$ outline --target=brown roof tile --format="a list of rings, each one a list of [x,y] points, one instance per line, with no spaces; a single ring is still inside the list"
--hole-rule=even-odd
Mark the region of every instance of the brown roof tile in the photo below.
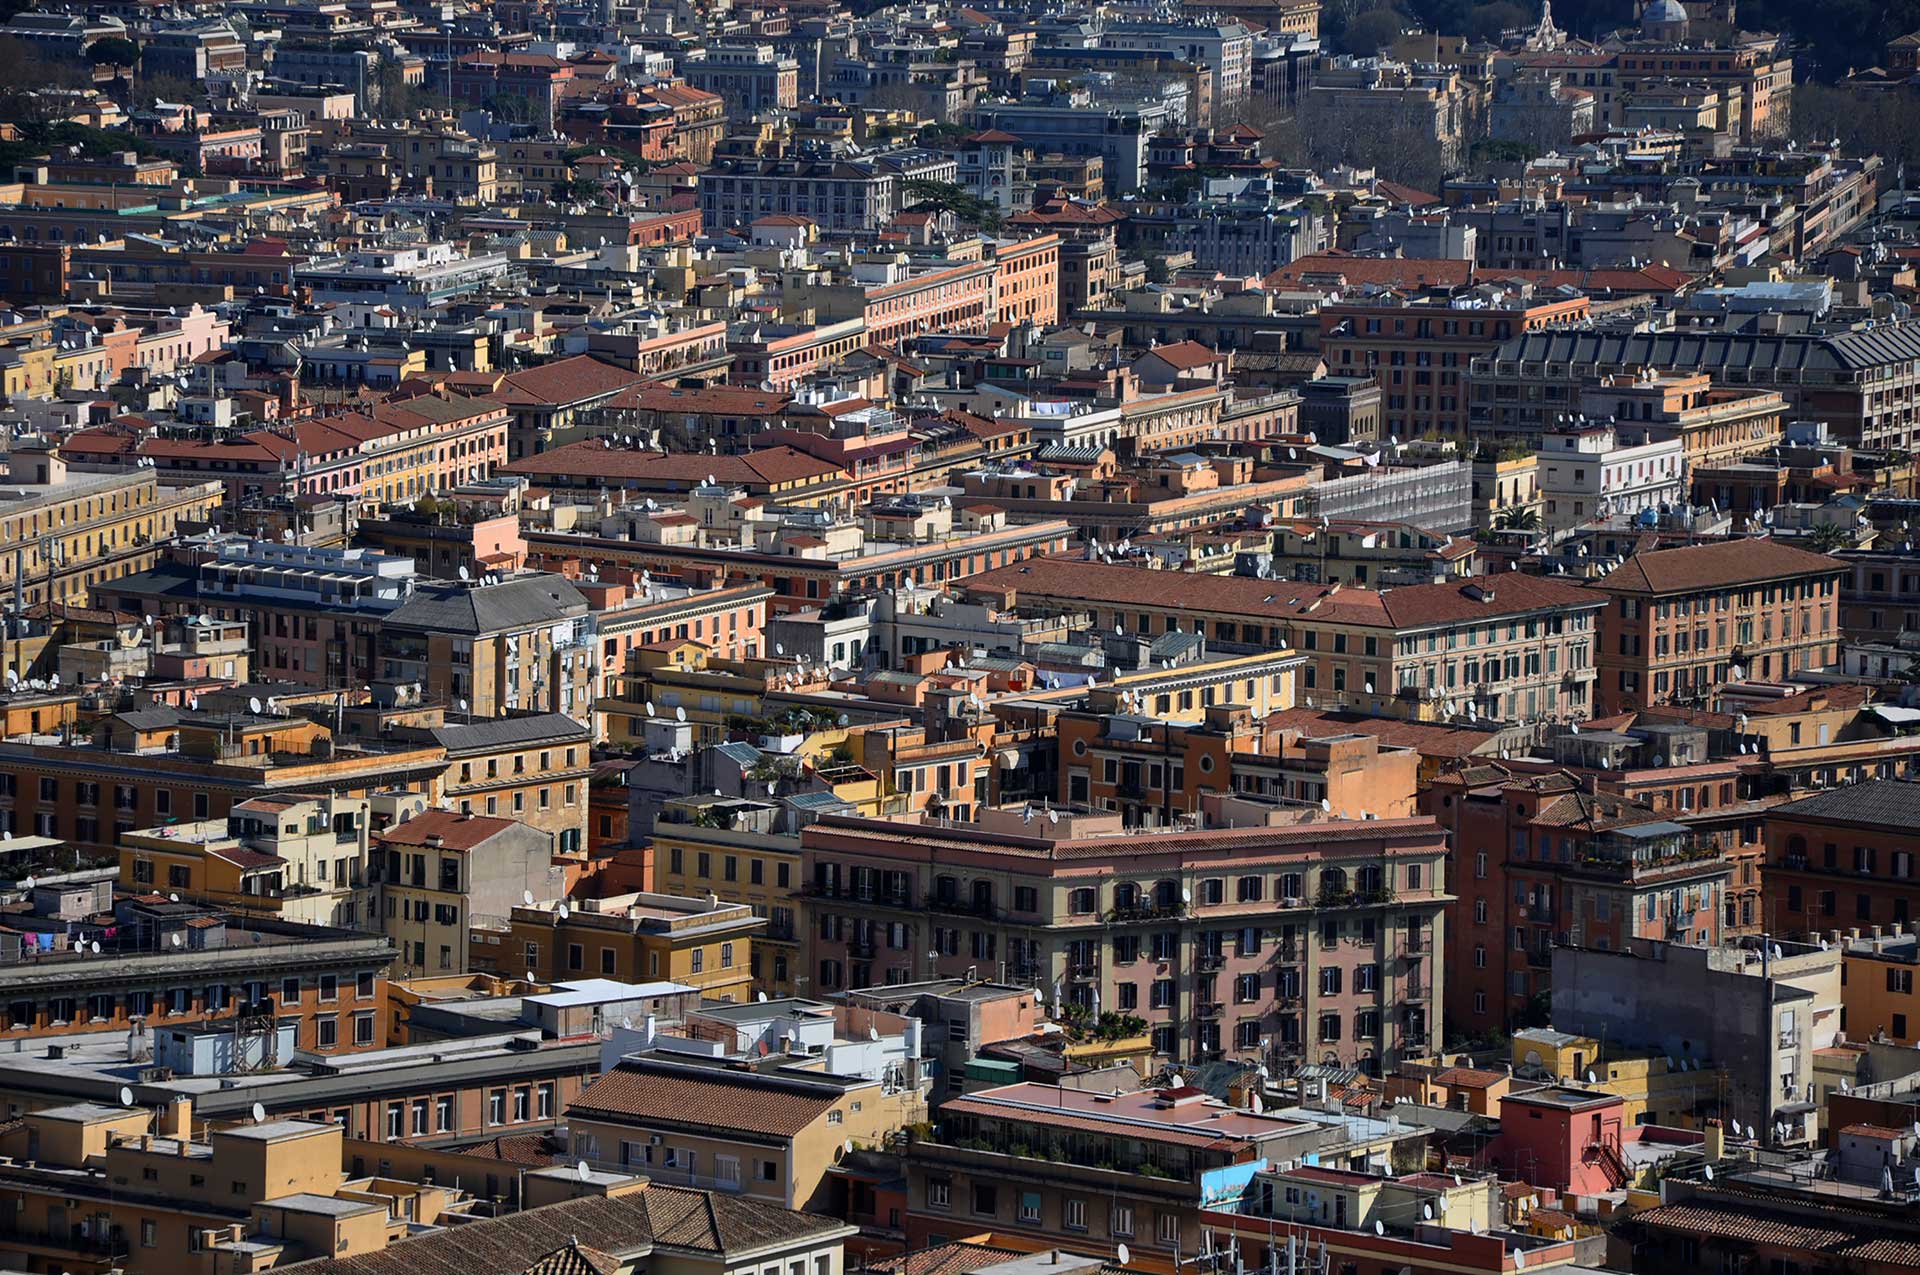
[[[817,1121],[836,1104],[832,1096],[784,1088],[762,1080],[741,1078],[726,1072],[697,1075],[626,1062],[588,1085],[569,1108],[572,1114],[649,1124],[698,1125],[719,1129],[791,1138]]]

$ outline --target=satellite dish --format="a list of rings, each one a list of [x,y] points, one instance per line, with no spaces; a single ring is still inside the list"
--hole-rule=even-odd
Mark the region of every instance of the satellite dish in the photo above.
[[[1320,807],[1323,812],[1331,813],[1331,804],[1329,799],[1323,797],[1320,801]]]
[[[176,948],[183,946],[183,939],[180,934],[176,933],[171,936],[171,945]]]
[[[1704,1171],[1706,1181],[1711,1182],[1715,1179],[1712,1165],[1706,1165]]]
[[[458,568],[458,576],[461,581],[471,581],[471,574],[468,567],[463,565]]]
[[[653,701],[649,700],[644,705],[646,715],[651,718],[655,715],[655,706]]]
[[[1048,815],[1049,823],[1057,825],[1059,821],[1059,814],[1057,810],[1049,810]]]
[[[1377,1236],[1384,1236],[1385,1230],[1383,1221],[1376,1220],[1374,1224],[1374,1229]]]
[[[250,697],[248,704],[250,713],[257,715],[261,713],[262,709],[262,703],[258,697]]]
[[[1515,1269],[1523,1269],[1525,1265],[1525,1258],[1524,1253],[1521,1249],[1516,1249],[1513,1254]]]
[[[768,999],[767,992],[762,991],[757,994],[757,1001],[760,1003],[765,1003]]]
[[[577,1162],[576,1167],[576,1176],[582,1182],[590,1181],[592,1172],[587,1162],[583,1159]]]
[[[121,1086],[118,1092],[119,1102],[124,1107],[132,1107],[134,1100],[133,1092],[129,1086]]]
[[[1432,1220],[1435,1215],[1434,1208],[1431,1202],[1422,1205],[1422,1215],[1425,1220]]]
[[[776,642],[775,647],[776,656],[784,656],[786,652],[783,643]]]
[[[169,902],[174,903],[178,903],[180,900],[178,893],[169,893]]]
[[[253,1122],[257,1124],[264,1122],[266,1115],[266,1111],[263,1105],[256,1101],[251,1105],[250,1112]]]
[[[1193,899],[1191,888],[1183,887],[1181,893],[1183,903],[1191,904]]]
[[[529,888],[523,891],[523,905],[530,906],[534,903],[534,894]]]
[[[94,955],[99,955],[102,949],[98,940],[93,940],[90,944],[90,952]]]
[[[556,908],[556,916],[558,920],[565,921],[570,915],[570,910],[566,905],[562,904]]]
[[[1128,1247],[1125,1243],[1121,1243],[1117,1246],[1116,1253],[1118,1261],[1123,1266],[1129,1264],[1131,1255]]]
[[[687,719],[684,707],[676,707],[675,712],[676,721],[684,723]]]
[[[1591,1085],[1597,1083],[1597,1077],[1595,1071],[1589,1067],[1585,1074],[1586,1082]]]

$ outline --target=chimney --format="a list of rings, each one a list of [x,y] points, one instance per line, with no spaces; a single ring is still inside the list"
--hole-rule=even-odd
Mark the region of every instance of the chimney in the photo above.
[[[1708,1164],[1719,1163],[1725,1156],[1725,1132],[1721,1121],[1717,1119],[1710,1119],[1705,1122],[1704,1131],[1703,1154]]]
[[[160,1136],[177,1139],[184,1141],[190,1138],[193,1107],[192,1099],[187,1096],[178,1096],[162,1106],[159,1115]]]

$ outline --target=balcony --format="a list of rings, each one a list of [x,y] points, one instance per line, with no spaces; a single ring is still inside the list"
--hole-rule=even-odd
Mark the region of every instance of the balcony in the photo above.
[[[76,1259],[74,1264],[93,1263],[103,1267],[123,1265],[131,1255],[127,1236],[116,1227],[105,1236],[92,1235],[75,1226],[62,1234],[36,1228],[0,1227],[0,1249],[14,1249],[45,1254],[54,1258]]]
[[[1108,923],[1133,923],[1179,919],[1185,916],[1186,908],[1181,904],[1162,905],[1150,902],[1144,902],[1125,907],[1115,906],[1104,915]]]
[[[1196,966],[1200,973],[1217,973],[1224,967],[1225,957],[1223,953],[1203,953],[1197,957]]]
[[[1083,962],[1069,962],[1066,968],[1067,977],[1076,980],[1093,980],[1099,978],[1100,968],[1097,962]]]
[[[1219,1002],[1203,1002],[1198,1005],[1198,1015],[1202,1020],[1219,1018],[1224,1012],[1225,1006]]]
[[[1551,949],[1528,949],[1526,953],[1526,962],[1530,968],[1547,969],[1551,967],[1552,959]]]
[[[928,911],[990,919],[998,916],[998,910],[989,902],[958,896],[946,896],[933,894],[926,897],[925,906]]]

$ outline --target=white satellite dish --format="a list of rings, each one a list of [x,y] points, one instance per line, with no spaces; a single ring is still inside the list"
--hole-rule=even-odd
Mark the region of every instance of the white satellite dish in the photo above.
[[[100,955],[102,950],[98,940],[92,940],[89,946],[90,953],[94,955]]]
[[[132,1107],[134,1100],[133,1092],[129,1086],[121,1086],[118,1092],[120,1105],[124,1107]]]
[[[765,1003],[768,999],[767,992],[762,991],[757,994],[757,1001],[760,1003]]]
[[[570,915],[570,910],[566,905],[562,904],[556,908],[556,916],[558,920],[565,921]]]
[[[523,905],[530,906],[534,903],[534,894],[529,888],[523,891]]]
[[[1586,1082],[1591,1085],[1597,1083],[1597,1077],[1595,1071],[1589,1067],[1585,1074]]]
[[[1057,824],[1059,821],[1059,814],[1057,810],[1050,810],[1048,813],[1048,819],[1050,824]]]
[[[253,1122],[257,1124],[264,1122],[267,1113],[263,1105],[256,1101],[251,1105],[250,1112]]]
[[[1515,1269],[1523,1269],[1525,1265],[1525,1256],[1522,1250],[1516,1249],[1513,1254]]]
[[[1374,1224],[1374,1229],[1377,1236],[1384,1236],[1385,1230],[1383,1221],[1376,1220]]]
[[[176,948],[183,946],[183,939],[180,934],[176,933],[171,936],[171,945]]]
[[[458,576],[461,581],[471,581],[471,571],[463,565],[458,568]]]
[[[1320,807],[1323,812],[1331,813],[1331,804],[1329,799],[1323,797],[1320,801]]]
[[[178,903],[180,900],[178,893],[169,893],[169,903]]]
[[[257,715],[262,712],[262,703],[258,697],[250,697],[248,704],[250,713]]]
[[[1123,1266],[1129,1264],[1131,1255],[1128,1247],[1125,1243],[1121,1243],[1117,1246],[1116,1253],[1118,1261]]]
[[[1705,1177],[1706,1181],[1711,1182],[1715,1179],[1712,1165],[1706,1165],[1704,1169]]]
[[[1432,1203],[1427,1203],[1422,1205],[1422,1215],[1424,1220],[1432,1220],[1436,1214]]]
[[[576,1175],[579,1180],[583,1182],[587,1182],[591,1179],[592,1173],[590,1166],[583,1158],[576,1163]]]
[[[687,719],[684,707],[676,707],[675,712],[675,717],[678,722],[684,723]]]
[[[646,715],[650,718],[656,716],[654,702],[649,699],[644,706]]]

